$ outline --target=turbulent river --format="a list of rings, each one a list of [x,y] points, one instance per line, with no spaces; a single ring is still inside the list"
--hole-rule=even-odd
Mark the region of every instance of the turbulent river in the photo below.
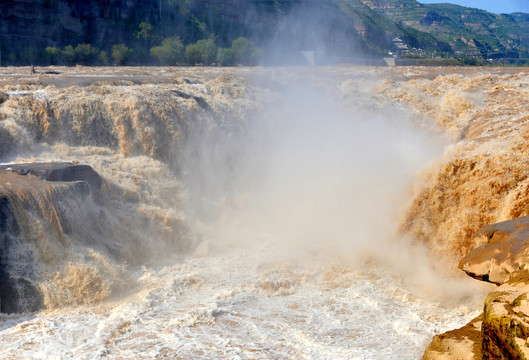
[[[522,206],[528,175],[518,158],[525,153],[525,89],[529,79],[521,70],[445,68],[387,68],[339,66],[296,68],[46,68],[31,74],[28,68],[0,68],[0,160],[4,163],[66,161],[89,165],[102,176],[103,186],[81,202],[28,208],[22,231],[30,240],[15,245],[13,260],[32,254],[32,281],[43,294],[43,311],[0,315],[0,357],[16,359],[199,359],[419,359],[433,335],[462,326],[482,311],[482,300],[488,287],[457,273],[457,259],[476,244],[471,235],[484,224],[526,214],[529,209]]]

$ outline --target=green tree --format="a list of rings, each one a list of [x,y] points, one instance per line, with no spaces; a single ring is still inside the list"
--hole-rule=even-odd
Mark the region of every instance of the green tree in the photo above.
[[[132,50],[129,48],[124,44],[117,44],[112,46],[112,48],[111,55],[114,60],[115,64],[120,65],[122,65],[126,63],[129,59],[131,54],[132,54]]]
[[[238,60],[237,53],[231,48],[219,48],[218,51],[217,61],[219,65],[225,66],[229,66],[236,65]]]
[[[217,62],[221,65],[225,66],[241,64],[246,65],[255,65],[258,61],[262,53],[262,50],[258,48],[248,39],[243,37],[240,37],[232,41],[232,45],[231,48],[222,48],[218,49]]]
[[[186,63],[193,65],[204,64],[205,62],[205,54],[203,50],[198,43],[188,45],[185,50],[184,56]]]
[[[192,15],[191,20],[192,28],[196,29],[196,32],[203,36],[207,35],[207,25],[199,20],[196,16]]]
[[[164,38],[161,45],[154,47],[150,49],[150,55],[155,58],[163,65],[175,65],[182,62],[183,58],[184,51],[184,47],[181,41],[178,36],[174,36],[169,38]]]
[[[131,57],[135,63],[141,64],[145,64],[149,63],[150,59],[149,55],[149,51],[141,47],[137,47],[133,49],[132,50],[132,55]]]
[[[94,61],[97,54],[97,49],[93,48],[91,44],[88,44],[84,43],[86,44],[81,44],[77,45],[75,49],[74,48],[76,62],[84,64],[89,64],[93,62]]]
[[[74,63],[76,58],[76,54],[74,48],[70,45],[66,45],[68,46],[65,46],[61,53],[63,58],[64,58],[69,65],[73,64]]]
[[[237,57],[237,61],[241,64],[248,65],[252,65],[256,64],[262,52],[262,50],[258,48],[248,39],[243,37],[240,37],[232,41],[232,48],[235,52]]]
[[[44,60],[45,60],[47,64],[51,64],[54,65],[58,63],[60,59],[61,55],[61,50],[58,48],[49,46],[45,48],[44,53]]]
[[[109,58],[107,52],[103,51],[102,50],[99,54],[99,60],[103,65],[107,65],[109,62]]]
[[[144,44],[150,45],[156,38],[157,37],[151,24],[147,22],[143,22],[138,25],[138,31],[134,32],[134,36]]]
[[[209,65],[213,64],[216,60],[218,51],[218,46],[215,44],[216,36],[210,36],[210,38],[206,40],[200,40],[196,43],[203,49],[204,55],[204,63],[208,65]]]
[[[200,64],[207,65],[211,65],[216,61],[217,57],[218,48],[215,43],[216,37],[212,36],[206,40],[204,39],[200,40],[193,44],[188,45],[185,50],[184,57],[187,63],[194,65]]]
[[[474,57],[465,57],[461,59],[461,61],[464,65],[471,66],[482,66],[483,64],[484,63],[480,60]]]

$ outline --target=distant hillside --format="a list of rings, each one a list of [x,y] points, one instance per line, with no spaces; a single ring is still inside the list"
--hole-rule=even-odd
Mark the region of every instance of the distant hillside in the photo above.
[[[362,0],[363,3],[379,14],[387,17],[393,21],[404,24],[417,30],[430,34],[441,41],[448,43],[454,52],[475,53],[482,53],[491,57],[529,57],[529,14],[516,13],[512,14],[494,14],[481,10],[450,4],[421,4],[414,0]]]
[[[300,51],[314,51],[335,59],[381,58],[393,47],[392,39],[397,35],[410,47],[433,54],[441,53],[445,56],[460,52],[488,57],[529,57],[529,14],[495,15],[479,10],[452,5],[423,5],[413,0],[136,0],[4,0],[0,4],[0,48],[2,65],[56,64],[124,64],[227,64],[264,62],[269,63],[300,62]],[[241,37],[245,38],[235,45],[231,42]]]

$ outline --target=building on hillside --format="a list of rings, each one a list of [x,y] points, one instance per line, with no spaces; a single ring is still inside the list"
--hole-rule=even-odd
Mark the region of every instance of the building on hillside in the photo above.
[[[393,46],[389,54],[395,56],[393,57],[398,57],[409,53],[409,49],[407,44],[401,39],[397,36],[395,36],[392,41],[393,45]]]

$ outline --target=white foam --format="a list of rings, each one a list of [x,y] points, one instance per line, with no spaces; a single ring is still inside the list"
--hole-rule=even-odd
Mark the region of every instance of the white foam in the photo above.
[[[12,97],[18,97],[31,95],[32,96],[37,100],[42,101],[47,101],[48,99],[48,95],[46,91],[42,90],[28,90],[26,91],[20,90],[16,91],[9,91],[5,93]]]
[[[358,267],[351,267],[332,261],[294,261],[271,264],[263,247],[258,254],[244,252],[191,259],[159,269],[146,268],[136,275],[143,290],[128,298],[94,307],[41,312],[32,316],[9,317],[3,321],[1,357],[26,358],[69,358],[92,359],[101,356],[112,358],[154,358],[163,354],[185,358],[234,358],[381,359],[418,359],[433,335],[462,325],[478,314],[470,304],[456,304],[431,298],[403,281],[398,275],[382,265],[364,264]],[[289,287],[285,294],[264,284]]]
[[[298,91],[304,84],[283,95],[283,106],[271,107],[247,134],[251,139],[239,139],[235,130],[226,135],[207,120],[202,125],[211,131],[190,152],[184,164],[188,193],[181,194],[179,179],[173,178],[170,166],[147,156],[123,157],[111,149],[67,146],[56,139],[56,145],[43,145],[47,152],[36,154],[36,161],[74,158],[91,165],[109,181],[120,185],[135,200],[125,208],[119,194],[112,200],[115,219],[131,226],[118,228],[120,246],[132,246],[127,230],[141,235],[146,250],[164,249],[158,244],[163,237],[129,215],[137,205],[145,216],[156,212],[161,220],[170,219],[165,210],[170,210],[174,219],[184,218],[180,197],[189,201],[188,220],[194,232],[205,239],[192,256],[167,260],[156,252],[150,263],[163,262],[170,265],[129,270],[138,287],[127,298],[113,298],[97,306],[45,311],[30,315],[0,317],[1,358],[58,358],[177,358],[411,359],[419,358],[433,335],[463,325],[476,315],[481,306],[470,301],[447,301],[420,285],[442,280],[427,272],[420,252],[410,257],[408,243],[400,242],[401,250],[393,252],[388,237],[395,231],[395,213],[405,197],[407,183],[426,161],[441,151],[429,137],[408,127],[407,112],[380,102],[365,87],[368,80],[358,85],[352,81],[341,94],[325,72],[310,79],[332,89],[328,94],[312,83],[311,90]],[[155,109],[159,97],[166,96],[167,104],[177,105],[168,95],[172,87],[152,94],[147,101],[141,95],[150,86],[125,89],[134,95],[133,110],[151,100]],[[222,95],[207,98],[214,106],[234,106],[233,115],[256,103],[237,105],[240,99]],[[292,74],[284,83],[306,78],[304,73]],[[387,252],[375,262],[366,262],[364,257]],[[153,117],[137,119],[137,123],[161,121]],[[126,107],[119,116],[129,117]],[[194,216],[203,209],[206,216]],[[33,91],[31,96],[45,96]]]

